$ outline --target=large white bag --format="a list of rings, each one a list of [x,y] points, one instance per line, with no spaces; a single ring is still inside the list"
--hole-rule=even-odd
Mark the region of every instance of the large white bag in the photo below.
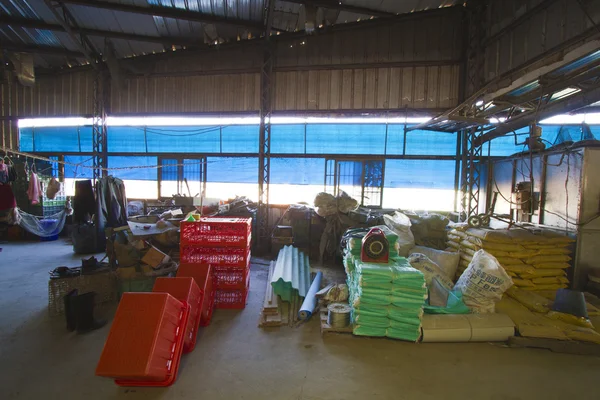
[[[398,236],[397,247],[399,256],[404,257],[408,257],[410,251],[415,245],[415,241],[414,236],[411,230],[411,223],[409,218],[404,214],[396,211],[393,216],[388,215],[384,215],[384,221],[386,226],[394,231]]]
[[[433,278],[436,278],[440,284],[448,290],[452,289],[454,285],[451,279],[449,279],[441,268],[434,262],[425,255],[420,253],[413,253],[408,257],[408,261],[412,267],[422,272],[426,282],[427,287],[430,288]]]
[[[463,300],[468,307],[475,313],[491,313],[495,312],[495,303],[500,300],[504,292],[514,285],[510,277],[499,263],[495,257],[483,250],[479,250],[474,255],[468,267],[459,278],[454,288],[460,290],[463,294]]]
[[[417,253],[423,254],[440,267],[441,269],[447,277],[453,280],[455,276],[458,265],[460,261],[460,253],[456,252],[452,252],[439,250],[423,246],[416,246],[410,251],[410,255]]]

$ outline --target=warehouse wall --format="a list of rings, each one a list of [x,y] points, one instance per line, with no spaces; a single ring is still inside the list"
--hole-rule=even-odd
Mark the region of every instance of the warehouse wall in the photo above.
[[[512,70],[533,62],[547,52],[552,52],[566,46],[587,40],[598,32],[577,1],[573,0],[489,0],[487,10],[485,50],[485,80],[488,81]],[[589,15],[596,22],[600,21],[600,2],[592,0],[582,0],[581,2]]]

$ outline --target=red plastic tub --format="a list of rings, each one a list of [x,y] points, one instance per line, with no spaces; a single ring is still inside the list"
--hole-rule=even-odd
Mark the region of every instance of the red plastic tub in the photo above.
[[[181,246],[180,251],[180,259],[182,263],[208,264],[215,266],[230,266],[245,267],[250,257],[250,249],[246,248],[220,247],[185,246],[184,246]]]
[[[190,315],[186,329],[183,353],[190,353],[195,348],[198,329],[202,312],[203,293],[198,286],[193,277],[178,277],[174,278],[164,277],[160,277],[155,280],[153,292],[169,293],[178,300],[187,302],[190,306]]]
[[[204,293],[202,307],[202,313],[200,321],[200,326],[209,326],[214,308],[215,294],[214,276],[210,265],[181,263],[178,269],[177,277],[190,277],[194,278],[197,284]]]
[[[228,290],[220,289],[216,290],[215,308],[220,309],[244,309],[246,305],[249,291],[250,279],[250,274],[248,274],[245,286],[243,289]]]
[[[216,289],[229,289],[227,290],[236,289],[245,289],[250,267],[250,259],[247,260],[247,265],[243,267],[221,266],[213,266],[213,273],[215,280]]]
[[[198,222],[182,222],[180,226],[180,231],[181,245],[198,245],[224,247],[248,247],[250,242],[251,234],[251,218],[232,218],[210,217],[202,217]]]
[[[167,293],[124,293],[120,302],[109,334],[96,369],[96,375],[114,378],[117,385],[124,386],[139,386],[162,387],[170,386],[175,382],[183,349],[185,328],[188,322],[190,306]]]

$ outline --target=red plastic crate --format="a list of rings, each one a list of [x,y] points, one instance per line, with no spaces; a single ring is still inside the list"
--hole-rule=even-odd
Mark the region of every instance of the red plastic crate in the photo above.
[[[177,277],[192,277],[203,292],[204,293],[202,307],[202,312],[200,322],[200,326],[209,326],[214,308],[215,292],[215,287],[213,270],[210,265],[181,263],[178,269]]]
[[[202,313],[202,306],[204,293],[197,285],[194,278],[190,277],[178,277],[174,278],[168,277],[157,277],[153,287],[153,292],[169,293],[178,300],[187,302],[190,306],[190,315],[186,329],[183,352],[186,353],[192,352],[195,347],[198,330]]]
[[[182,246],[180,250],[180,260],[182,263],[203,264],[209,264],[213,266],[230,266],[245,267],[250,257],[250,249],[244,248],[222,247],[224,248],[214,247],[186,246]]]
[[[250,268],[250,259],[248,259],[248,264],[244,267],[218,266],[213,266],[213,274],[215,278],[216,289],[243,289],[246,287],[246,283]]]
[[[251,218],[231,218],[209,217],[202,217],[198,222],[182,222],[180,226],[180,239],[181,245],[197,245],[227,247],[249,247],[251,238]]]
[[[96,370],[96,375],[114,378],[117,385],[124,386],[140,386],[163,387],[169,386],[175,382],[183,349],[185,328],[188,322],[190,307],[186,302],[182,302],[167,293],[124,293],[119,304],[115,317]]]
[[[244,289],[228,290],[220,289],[216,291],[215,308],[220,309],[243,309],[245,308],[249,291],[250,279],[250,274],[248,274],[245,287]]]

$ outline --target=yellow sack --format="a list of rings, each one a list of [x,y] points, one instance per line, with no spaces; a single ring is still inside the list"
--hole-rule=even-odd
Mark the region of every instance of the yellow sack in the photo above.
[[[513,280],[514,285],[518,287],[533,287],[535,286],[531,280],[528,280],[516,278]]]
[[[565,262],[551,262],[547,263],[536,263],[532,265],[537,269],[566,269],[571,268],[569,264]]]
[[[465,253],[467,255],[473,257],[476,251],[472,249],[468,248],[462,248],[461,251],[461,253]]]
[[[524,287],[524,290],[556,290],[560,289],[567,288],[567,284],[548,284],[544,285],[540,284],[541,285],[535,285],[532,287]]]
[[[496,257],[502,266],[509,265],[524,265],[525,263],[521,260],[516,258],[508,257]]]
[[[447,247],[448,246],[454,249],[459,250],[460,248],[460,244],[452,241],[448,241],[447,243]]]
[[[512,278],[516,278],[519,276],[516,273],[506,270],[506,273]],[[514,282],[514,279],[513,280]]]
[[[536,251],[539,255],[548,255],[563,254],[568,255],[572,252],[568,248],[558,247],[555,245],[544,246],[540,246],[524,245],[527,251],[528,250]]]
[[[523,275],[535,273],[535,268],[532,268],[534,267],[523,264],[522,265],[516,264],[508,264],[502,267],[504,268],[504,269],[511,272],[516,273],[523,278]]]
[[[512,238],[508,235],[507,230],[496,230],[473,228],[469,228],[466,232],[470,237],[477,238],[481,240],[485,240],[490,242],[501,243],[512,243]]]
[[[480,238],[469,236],[468,241],[482,248],[487,251],[492,250],[497,250],[510,252],[513,251],[521,251],[525,250],[524,247],[518,244],[508,243],[499,243],[482,240]]]
[[[477,246],[468,240],[463,240],[462,242],[461,240],[460,246],[463,248],[467,248],[477,251],[481,249],[479,246]]]
[[[541,269],[531,268],[532,272],[527,272],[520,274],[522,278],[527,279],[547,277],[556,277],[563,276],[567,273],[562,269]]]
[[[520,335],[524,337],[545,338],[563,340],[568,340],[567,335],[561,329],[557,328],[553,320],[546,318],[543,314],[535,313],[531,311],[514,299],[509,296],[504,296],[496,305],[496,312],[507,314],[514,322]]]
[[[458,249],[456,248],[450,247],[448,247],[444,249],[444,251],[449,252],[458,252]]]
[[[556,276],[554,277],[546,277],[536,278],[532,279],[532,282],[537,285],[540,284],[568,284],[569,282],[567,278],[565,277],[560,276],[560,277]]]
[[[539,256],[530,257],[525,260],[526,264],[534,264],[555,263],[565,263],[570,261],[571,257],[567,255],[537,255]]]
[[[522,250],[524,251],[512,252],[508,252],[507,256],[521,259],[531,257],[538,255],[539,255],[539,252],[535,250]]]
[[[496,257],[510,257],[510,252],[499,250],[485,250]]]
[[[578,317],[573,315],[556,311],[549,311],[546,315],[550,318],[562,321],[568,324],[579,326],[586,328],[595,329],[591,323],[588,319],[582,317]]]
[[[459,230],[454,229],[450,231],[449,234],[456,236],[462,239],[466,239],[468,237],[467,233],[464,232]]]
[[[532,311],[543,313],[547,313],[549,311],[552,304],[552,301],[534,292],[528,291],[523,290],[513,286],[505,292],[511,297]]]

